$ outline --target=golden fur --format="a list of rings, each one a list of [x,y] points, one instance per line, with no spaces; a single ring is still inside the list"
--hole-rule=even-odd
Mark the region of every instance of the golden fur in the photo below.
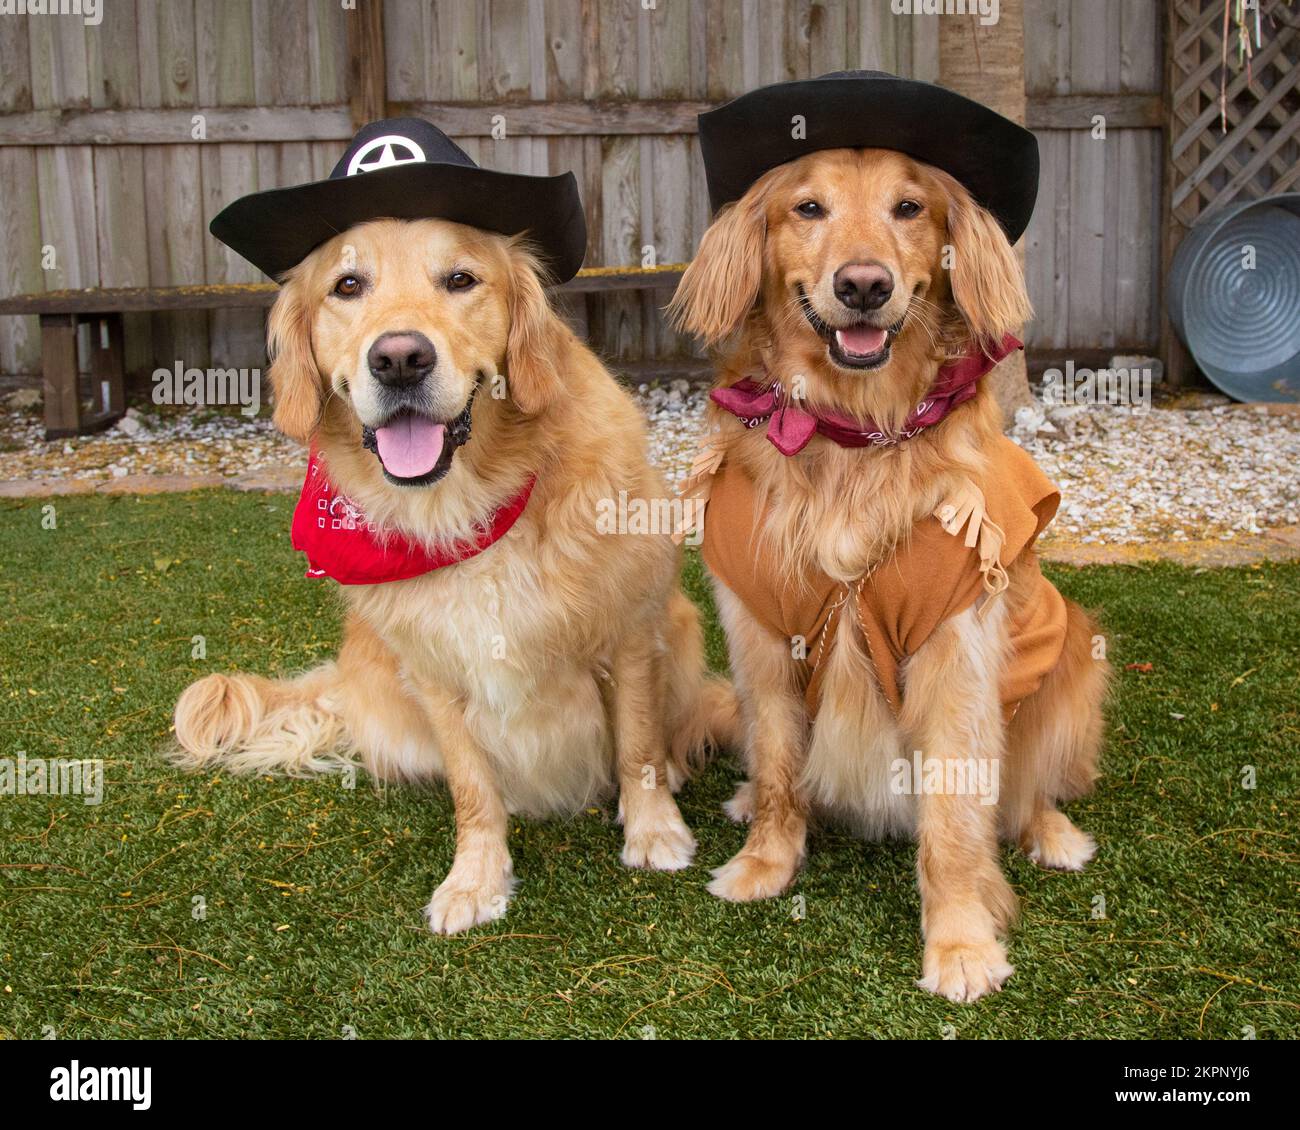
[[[902,715],[895,719],[878,687],[854,616],[841,617],[815,724],[809,727],[790,641],[774,638],[724,585],[716,584],[745,730],[744,750],[750,777],[727,808],[732,817],[751,821],[747,844],[716,874],[710,889],[723,898],[746,901],[785,890],[803,859],[808,819],[816,812],[847,822],[866,835],[916,836],[924,945],[922,986],[958,1001],[998,989],[1011,971],[999,936],[1013,917],[1016,902],[996,859],[999,836],[1014,840],[1044,866],[1078,869],[1095,847],[1055,806],[1088,790],[1096,772],[1107,666],[1091,654],[1095,628],[1081,608],[1069,603],[1066,646],[1058,666],[1006,726],[996,692],[1007,646],[1007,622],[1024,595],[1026,578],[1013,566],[1008,590],[987,607],[948,620],[902,668],[907,690]],[[1018,330],[1031,311],[1016,257],[996,221],[948,175],[891,150],[836,150],[815,153],[769,172],[713,222],[671,305],[675,321],[717,349],[721,384],[761,371],[801,391],[811,405],[897,428],[931,385],[943,360]],[[986,381],[979,394],[938,425],[894,447],[849,449],[817,437],[793,459],[781,455],[759,430],[715,411],[728,454],[753,480],[767,510],[763,530],[789,578],[814,565],[839,582],[853,583],[882,560],[965,479],[979,480],[1000,420]],[[865,373],[838,363],[800,306],[800,289],[813,313],[832,329],[853,324],[831,288],[836,269],[854,263],[882,264],[895,280],[888,302],[866,317],[877,328],[900,325],[885,363]],[[914,751],[998,761],[1001,785],[996,806],[958,795],[898,795],[889,788],[890,765]],[[810,200],[821,206],[813,219],[795,210]],[[901,215],[904,200],[921,205],[915,215]]]
[[[706,677],[696,611],[678,588],[676,551],[666,536],[608,536],[597,530],[597,503],[626,490],[631,498],[662,499],[663,483],[647,461],[644,427],[636,406],[548,304],[536,260],[516,241],[447,222],[380,220],[356,226],[318,249],[288,275],[269,320],[276,426],[303,442],[314,437],[333,481],[376,524],[434,544],[466,539],[533,474],[537,485],[511,532],[478,556],[406,581],[340,588],[348,608],[339,658],[291,681],[213,674],[189,686],[176,705],[177,760],[194,768],[217,762],[236,771],[306,773],[353,756],[377,779],[446,779],[457,810],[457,843],[453,865],[426,910],[431,929],[450,934],[503,914],[514,882],[506,840],[507,813],[572,813],[617,785],[628,866],[674,869],[687,866],[695,845],[671,795],[699,751],[735,725],[735,707],[728,684]],[[361,423],[382,424],[381,391],[367,366],[367,350],[380,334],[418,330],[437,347],[437,365],[421,386],[430,417],[451,420],[465,407],[476,385],[471,436],[440,481],[425,487],[391,484],[362,442]],[[364,279],[364,293],[344,300],[333,291],[345,274]],[[451,273],[469,272],[478,284],[452,290]]]

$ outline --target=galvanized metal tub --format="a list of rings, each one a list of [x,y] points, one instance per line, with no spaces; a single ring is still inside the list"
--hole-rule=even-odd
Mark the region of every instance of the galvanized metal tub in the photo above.
[[[1219,389],[1238,400],[1273,401],[1300,401],[1300,193],[1288,193],[1244,202],[1210,213],[1196,224],[1177,248],[1167,286],[1170,320],[1200,368]]]

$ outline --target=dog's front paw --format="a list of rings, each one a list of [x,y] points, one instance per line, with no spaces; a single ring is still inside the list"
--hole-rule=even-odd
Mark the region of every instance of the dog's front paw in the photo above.
[[[457,874],[457,866],[453,865],[451,872],[435,891],[424,913],[430,930],[436,934],[450,935],[462,932],[480,924],[501,918],[506,912],[513,887],[513,880],[509,866],[490,877],[481,873],[472,875],[467,873],[468,868]]]
[[[756,809],[755,786],[751,781],[742,781],[738,785],[732,798],[723,804],[723,812],[735,823],[746,824],[752,822]]]
[[[990,993],[998,991],[1015,970],[1006,960],[1005,948],[995,938],[984,942],[926,943],[923,959],[923,976],[917,984],[922,988],[956,1002],[972,1002]]]
[[[674,803],[651,818],[643,817],[627,824],[621,858],[627,867],[668,871],[685,869],[692,862],[697,843]]]
[[[780,894],[792,882],[800,860],[796,858],[785,859],[761,856],[743,850],[722,866],[713,871],[713,879],[708,885],[708,891],[718,897],[728,901],[751,901]]]
[[[1097,852],[1096,840],[1076,827],[1062,812],[1052,811],[1038,815],[1034,820],[1025,844],[1026,853],[1033,862],[1044,868],[1071,871],[1081,871]]]

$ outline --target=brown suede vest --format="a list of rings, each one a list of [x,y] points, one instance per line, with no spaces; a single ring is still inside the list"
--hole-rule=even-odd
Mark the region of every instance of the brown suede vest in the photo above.
[[[817,571],[801,578],[778,578],[772,552],[757,538],[763,516],[752,480],[725,459],[714,476],[705,515],[702,554],[711,571],[742,601],[749,613],[774,635],[788,642],[803,639],[806,669],[805,702],[810,719],[815,718],[820,701],[823,668],[843,609],[854,608],[882,691],[896,716],[901,711],[904,689],[900,686],[899,665],[918,650],[942,622],[970,608],[986,589],[978,552],[931,517],[915,523],[910,538],[854,586],[843,585]],[[1067,609],[1061,595],[1039,570],[1033,543],[1055,514],[1060,494],[1028,455],[1010,440],[1000,437],[981,487],[988,517],[1005,534],[999,557],[1002,567],[1033,570],[1029,597],[1015,610],[1010,627],[1012,650],[1000,686],[1000,697],[1006,719],[1056,665],[1064,645]]]

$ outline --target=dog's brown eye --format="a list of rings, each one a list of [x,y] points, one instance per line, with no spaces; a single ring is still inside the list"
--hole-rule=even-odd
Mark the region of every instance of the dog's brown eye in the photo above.
[[[351,297],[359,293],[362,287],[361,279],[354,275],[348,275],[342,277],[336,282],[333,293],[342,297]]]
[[[446,283],[448,290],[465,290],[475,285],[478,280],[473,276],[467,272],[461,271],[457,271],[448,276]]]
[[[900,218],[909,219],[914,217],[922,211],[922,206],[919,202],[912,200],[904,200],[897,205],[896,213]]]
[[[824,211],[819,203],[813,200],[807,200],[797,205],[794,210],[800,215],[808,219],[818,218],[824,215]]]

